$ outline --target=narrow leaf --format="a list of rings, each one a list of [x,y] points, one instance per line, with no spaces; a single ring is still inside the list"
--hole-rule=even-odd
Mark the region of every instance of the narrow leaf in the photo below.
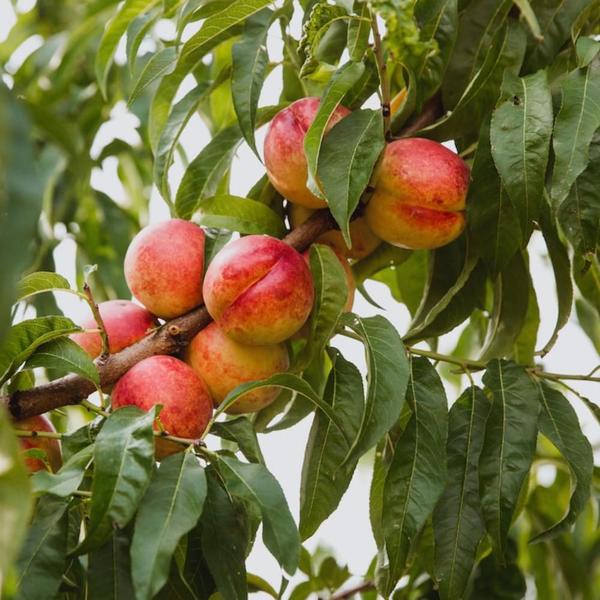
[[[174,68],[177,55],[177,49],[173,46],[169,46],[152,55],[150,59],[147,61],[136,79],[128,99],[128,105],[131,106],[148,86],[152,84],[157,79],[170,73]]]
[[[265,463],[253,424],[247,416],[240,416],[233,419],[214,423],[210,430],[211,434],[236,443],[243,454],[249,462]]]
[[[543,36],[535,13],[529,1],[530,0],[513,0],[514,3],[518,8],[529,27],[534,37],[539,41],[543,41]]]
[[[130,539],[127,531],[115,529],[113,535],[105,544],[89,553],[88,590],[90,600],[132,600],[135,596],[131,575],[130,556]]]

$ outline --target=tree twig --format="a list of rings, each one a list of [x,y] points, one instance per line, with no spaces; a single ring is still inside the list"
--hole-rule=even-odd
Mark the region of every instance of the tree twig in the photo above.
[[[390,136],[391,120],[391,95],[389,79],[387,72],[387,66],[385,58],[376,14],[372,11],[371,18],[371,27],[374,39],[374,53],[378,68],[381,87],[381,104],[384,126],[384,133],[387,140]]]
[[[373,590],[375,589],[375,582],[368,580],[359,584],[352,588],[342,591],[331,596],[330,600],[346,600],[353,597],[353,596],[362,592]]]
[[[98,326],[99,333],[102,343],[102,350],[98,362],[101,363],[106,362],[109,355],[109,340],[107,331],[97,303],[96,303],[89,285],[86,281],[83,286],[83,290],[84,296],[89,306],[95,321]]]

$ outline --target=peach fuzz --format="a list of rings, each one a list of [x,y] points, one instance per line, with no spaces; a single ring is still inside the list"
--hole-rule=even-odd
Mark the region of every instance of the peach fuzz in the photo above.
[[[183,438],[198,439],[206,429],[212,414],[213,402],[207,387],[203,380],[184,362],[171,356],[157,355],[144,359],[135,365],[119,379],[112,393],[111,400],[113,410],[132,405],[146,411],[159,404],[163,406],[159,416],[160,422],[168,434]],[[156,454],[159,458],[183,449],[183,446],[167,440],[156,439]]]
[[[99,304],[98,308],[106,329],[109,340],[109,351],[114,354],[140,340],[154,327],[158,325],[156,318],[146,309],[128,300],[111,300]],[[71,339],[77,343],[93,358],[99,357],[102,350],[102,341],[99,333],[93,332],[84,332],[70,335]],[[81,327],[85,329],[97,329],[97,324],[92,316],[81,322]]]
[[[387,145],[375,176],[375,190],[366,208],[366,219],[369,226],[377,236],[394,245],[411,249],[432,249],[445,245],[457,238],[465,227],[464,209],[470,174],[468,167],[458,155],[437,142],[420,138],[407,138],[394,141]]]
[[[289,201],[310,208],[321,208],[326,206],[326,202],[313,194],[307,187],[308,170],[304,149],[304,138],[315,117],[319,107],[320,99],[315,97],[307,97],[296,101],[278,113],[271,122],[264,142],[264,159],[268,177],[277,191]],[[338,122],[352,112],[340,105],[335,110],[331,116],[325,130],[325,134]]]
[[[256,346],[274,344],[284,341],[300,329],[310,314],[314,297],[312,275],[302,256],[294,249],[280,240],[269,236],[250,235],[231,242],[220,251],[211,263],[205,275],[203,295],[208,312],[226,334],[239,343]]]
[[[249,346],[240,344],[223,333],[216,323],[212,323],[197,334],[188,347],[186,354],[186,361],[207,384],[216,406],[222,402],[228,393],[243,383],[267,378],[277,373],[286,371],[289,367],[289,359],[287,350],[284,344],[276,344],[265,346]],[[279,393],[279,388],[263,388],[245,393],[225,412],[232,414],[255,412],[270,404]]]
[[[178,218],[143,228],[134,238],[127,251],[124,264],[125,278],[132,293],[150,312],[164,319],[174,318],[191,310],[202,303],[202,284],[204,268],[205,235],[202,229],[193,223]]]
[[[350,259],[357,260],[364,258],[370,254],[380,245],[382,240],[375,235],[368,226],[364,217],[361,216],[351,221],[349,228],[352,248],[348,248],[341,232],[334,229],[327,231],[317,238],[316,242],[328,245],[333,248],[336,252]],[[290,225],[295,228],[302,224],[312,215],[314,211],[298,205],[290,204],[289,211]]]
[[[42,437],[20,437],[19,440],[21,446],[24,451],[31,449],[38,449],[44,451],[52,471],[55,472],[59,470],[62,465],[62,460],[59,440],[55,439]],[[47,418],[41,415],[25,418],[12,424],[14,428],[23,431],[31,431],[55,433],[55,429]],[[25,457],[24,459],[26,468],[31,472],[35,472],[47,469],[45,462],[40,459],[32,457]]]

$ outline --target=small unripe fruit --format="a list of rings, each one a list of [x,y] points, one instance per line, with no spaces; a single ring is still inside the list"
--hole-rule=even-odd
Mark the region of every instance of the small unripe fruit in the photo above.
[[[459,156],[439,143],[423,138],[405,138],[388,144],[375,176],[375,191],[366,207],[366,218],[369,226],[377,236],[391,244],[411,249],[432,249],[445,245],[457,238],[465,227],[464,209],[469,180],[469,168]]]
[[[227,335],[240,343],[250,345],[268,345],[282,342],[299,330],[310,314],[314,297],[312,277],[309,269],[301,255],[291,247],[278,239],[268,236],[250,235],[232,242],[219,252],[207,270],[204,283],[204,296],[206,307],[213,318]]]
[[[264,150],[264,159],[268,177],[277,191],[289,201],[310,208],[321,208],[326,206],[326,202],[316,196],[308,189],[306,184],[308,175],[307,163],[304,151],[304,141],[306,133],[314,120],[320,104],[320,98],[308,97],[296,101],[276,115],[271,122],[265,139]],[[340,104],[335,110],[331,116],[325,129],[325,134],[338,122],[351,112]]]
[[[146,309],[128,300],[111,300],[99,304],[98,308],[104,324],[109,340],[109,349],[111,353],[116,353],[140,340],[153,328],[158,325],[156,318]],[[70,338],[77,343],[93,358],[100,356],[102,349],[102,341],[99,333],[93,332],[71,334]],[[81,322],[81,327],[85,329],[96,329],[98,325],[92,316]]]
[[[55,439],[43,437],[20,437],[19,440],[22,450],[37,449],[44,451],[48,462],[52,471],[55,472],[59,470],[62,465],[61,451],[59,441]],[[15,429],[26,431],[30,431],[54,433],[56,432],[50,421],[42,415],[38,415],[17,421],[13,425]],[[44,461],[40,459],[32,457],[25,457],[25,465],[29,472],[36,472],[42,470],[46,470],[46,465]]]
[[[367,224],[365,218],[361,216],[351,221],[349,228],[352,248],[348,248],[341,232],[333,229],[325,232],[317,238],[316,242],[331,246],[336,252],[350,259],[357,260],[364,258],[370,254],[380,245],[382,240],[377,237],[370,229]],[[290,225],[295,228],[302,224],[312,215],[314,211],[301,206],[292,204],[289,209]]]
[[[159,416],[160,421],[167,433],[181,438],[198,439],[205,430],[211,417],[213,403],[207,387],[203,380],[184,362],[171,356],[158,355],[147,358],[134,365],[116,384],[111,397],[112,407],[116,409],[131,405],[147,411],[160,403],[163,407]],[[156,455],[160,457],[183,449],[183,446],[158,438],[156,442]]]
[[[126,281],[133,295],[152,313],[162,318],[169,319],[184,314],[202,303],[202,286],[204,267],[205,235],[202,229],[193,223],[179,219],[171,220],[147,227],[138,233],[131,243],[126,254],[124,268]]]
[[[212,323],[197,334],[187,348],[186,361],[207,384],[216,406],[218,406],[231,391],[243,383],[267,378],[277,373],[286,371],[289,367],[289,359],[286,347],[282,343],[265,346],[249,346],[240,344],[224,334],[216,323]],[[263,388],[245,393],[225,412],[232,414],[255,412],[270,404],[279,393],[279,388]]]

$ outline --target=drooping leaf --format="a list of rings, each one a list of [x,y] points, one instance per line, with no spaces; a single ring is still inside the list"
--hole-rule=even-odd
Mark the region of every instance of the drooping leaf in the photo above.
[[[144,91],[151,84],[157,79],[168,74],[173,70],[177,56],[177,49],[173,46],[169,46],[152,55],[146,63],[137,77],[132,90],[129,96],[128,104],[132,105]]]
[[[110,538],[114,523],[123,528],[133,517],[149,483],[154,463],[154,445],[153,424],[155,416],[155,410],[144,413],[135,407],[124,407],[114,412],[108,417],[96,439],[94,450],[94,476],[92,484],[92,499],[90,505],[90,516],[87,534],[76,550],[79,555],[101,546]]]
[[[45,600],[49,597],[54,597],[60,586],[63,571],[66,565],[67,553],[68,523],[68,499],[45,496],[38,502],[34,519],[30,527],[17,564],[18,578],[17,585],[18,589],[17,600]]]
[[[362,318],[352,314],[342,316],[344,324],[360,337],[364,345],[367,360],[368,378],[368,388],[359,433],[345,459],[346,463],[359,457],[375,445],[394,424],[400,415],[404,401],[409,375],[408,361],[402,341],[398,333],[391,323],[381,316]]]
[[[600,65],[593,63],[583,69],[577,69],[566,76],[561,82],[562,101],[560,110],[556,118],[553,136],[553,148],[555,157],[552,180],[552,199],[555,207],[559,207],[565,199],[578,176],[585,170],[589,160],[589,148],[594,134],[600,125],[600,112],[597,108],[600,104]]]
[[[448,424],[447,401],[441,380],[427,359],[413,358],[410,362],[410,380],[408,385],[407,398],[413,413],[406,427],[396,442],[393,458],[386,476],[383,494],[383,533],[385,541],[385,562],[379,565],[378,586],[384,595],[389,595],[404,572],[409,551],[419,532],[430,515],[443,492],[446,479],[446,467],[445,452]]]
[[[15,372],[15,370],[25,361],[42,345],[58,338],[81,330],[71,320],[65,317],[47,316],[24,320],[11,327],[0,348],[0,386]]]
[[[301,538],[306,539],[314,533],[320,525],[337,507],[350,482],[357,463],[356,458],[344,464],[344,460],[350,449],[347,439],[352,440],[357,436],[362,416],[362,407],[355,399],[364,397],[360,371],[340,354],[336,353],[323,397],[341,417],[346,431],[345,437],[333,426],[331,422],[317,411],[315,415],[309,436],[302,472],[300,496],[300,523],[299,527]]]
[[[542,408],[539,417],[540,432],[550,440],[558,449],[566,460],[574,480],[568,513],[557,523],[550,528],[534,537],[532,541],[544,541],[552,538],[569,529],[583,510],[590,496],[593,471],[593,452],[589,442],[582,432],[577,415],[567,399],[556,389],[543,382],[539,382],[539,398]]]
[[[518,8],[521,14],[527,23],[531,32],[538,42],[544,40],[538,20],[529,0],[513,0],[514,3]]]
[[[147,13],[135,18],[128,27],[126,41],[126,50],[127,62],[130,73],[133,73],[138,54],[139,49],[146,36],[158,18],[158,13]]]
[[[127,531],[116,528],[108,541],[98,548],[89,553],[88,589],[90,600],[132,600],[135,596],[131,575],[130,544],[130,536]]]
[[[479,387],[472,386],[464,392],[450,409],[447,450],[448,473],[446,486],[433,514],[433,524],[435,536],[435,575],[440,595],[443,600],[462,597],[475,562],[477,548],[485,533],[479,497],[479,484],[478,465],[484,439],[486,422],[490,408],[490,401]]]
[[[53,272],[34,272],[22,278],[17,286],[16,301],[20,301],[42,292],[58,290],[65,290],[72,291],[69,282],[62,276]]]
[[[325,130],[331,116],[340,103],[346,92],[356,83],[363,73],[365,68],[363,63],[348,62],[338,69],[331,79],[324,93],[316,115],[304,138],[304,146],[308,167],[308,179],[307,184],[310,190],[318,196],[322,195],[318,182],[318,175],[317,175],[320,152]]]
[[[233,419],[214,423],[211,429],[211,434],[215,435],[229,441],[235,442],[244,456],[251,462],[261,463],[265,463],[255,430],[251,421],[245,416],[240,416]]]
[[[532,282],[530,282],[527,304],[527,310],[523,326],[513,345],[512,355],[512,359],[519,364],[531,366],[534,365],[540,324],[540,313],[538,301],[535,288]]]
[[[502,86],[502,94],[506,99],[497,107],[492,116],[490,133],[492,153],[495,165],[502,179],[503,184],[519,215],[524,238],[527,240],[533,226],[532,221],[538,220],[541,205],[553,123],[552,100],[545,70],[526,77],[517,78],[509,70]]]
[[[172,455],[162,460],[159,468],[155,473],[141,502],[136,517],[131,548],[131,566],[134,585],[137,599],[152,599],[167,581],[172,557],[180,538],[194,527],[201,515],[207,491],[206,476],[196,457],[188,451]]]
[[[285,497],[277,481],[273,476],[263,465],[243,463],[233,458],[225,456],[218,456],[218,468],[226,483],[227,489],[231,494],[255,505],[261,511],[263,527],[263,540],[266,546],[287,573],[291,575],[295,572],[298,562],[300,543],[298,531],[288,507]]]
[[[383,133],[383,122],[380,110],[358,110],[337,123],[323,140],[318,159],[318,178],[332,214],[339,226],[347,245],[351,246],[349,227],[350,217],[358,205],[361,195],[367,186],[376,162],[385,144]]]
[[[484,384],[492,394],[492,405],[487,423],[484,443],[479,464],[480,484],[482,509],[487,530],[491,537],[493,546],[499,557],[503,557],[506,551],[506,540],[521,489],[530,468],[536,446],[539,405],[536,400],[537,386],[524,368],[507,361],[493,360],[489,364],[483,379]]]
[[[348,24],[347,39],[347,46],[350,59],[354,61],[361,61],[363,58],[367,49],[371,30],[371,25],[369,11],[368,7],[366,3],[360,3],[357,8],[358,18],[351,18]]]

